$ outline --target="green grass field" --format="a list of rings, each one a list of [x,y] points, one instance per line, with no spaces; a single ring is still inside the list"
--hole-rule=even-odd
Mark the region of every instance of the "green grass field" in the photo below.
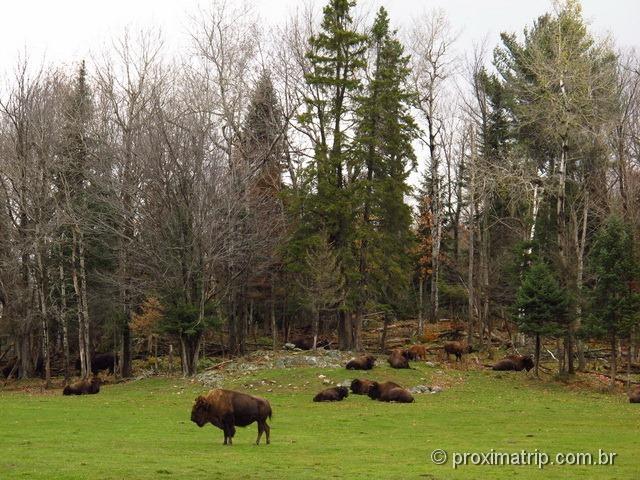
[[[193,398],[207,389],[180,379],[151,379],[104,387],[98,396],[63,397],[59,390],[44,394],[31,394],[19,391],[0,391],[0,479],[197,479],[329,479],[476,479],[480,478],[617,479],[640,479],[640,405],[627,404],[625,396],[573,390],[561,384],[540,381],[523,374],[448,370],[444,371],[416,364],[417,370],[395,372],[383,366],[359,376],[377,379],[393,379],[404,385],[446,383],[443,393],[417,395],[415,404],[385,404],[354,395],[339,403],[311,403],[312,395],[323,387],[318,375],[323,374],[337,382],[354,377],[345,370],[307,368],[264,371],[230,381],[224,386],[267,397],[274,410],[271,445],[254,445],[257,429],[255,424],[238,430],[232,447],[222,446],[223,432],[210,425],[200,429],[189,420]],[[436,466],[429,457],[434,448],[452,452],[512,452],[540,450],[554,456],[558,452],[596,452],[600,449],[617,453],[614,466],[570,466],[548,465],[541,471],[537,466],[502,466],[470,465],[453,468],[451,462]]]

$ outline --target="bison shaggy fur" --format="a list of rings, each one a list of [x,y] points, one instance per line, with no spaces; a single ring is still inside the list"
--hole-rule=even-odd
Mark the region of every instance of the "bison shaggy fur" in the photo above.
[[[369,398],[380,401],[389,402],[410,403],[414,402],[414,398],[409,391],[392,382],[385,382],[383,383],[373,382],[369,390]]]
[[[365,355],[358,357],[354,358],[348,361],[346,365],[346,369],[361,370],[369,370],[373,368],[375,364],[375,357],[372,355]]]
[[[409,365],[406,354],[400,350],[395,350],[391,352],[388,358],[388,362],[392,368],[401,369],[410,368]]]
[[[258,427],[258,434],[255,445],[259,445],[263,431],[266,435],[266,443],[270,444],[270,427],[266,422],[267,418],[271,419],[272,411],[269,402],[265,399],[234,391],[221,389],[214,389],[205,394],[197,397],[192,408],[191,421],[202,427],[208,422],[224,431],[224,445],[232,445],[232,439],[236,431],[236,426],[245,427],[257,421]]]
[[[314,402],[331,401],[340,401],[348,396],[348,389],[343,386],[334,387],[328,388],[318,393],[313,399]]]
[[[353,394],[363,395],[367,395],[371,386],[373,383],[372,381],[364,379],[354,379],[351,383],[351,390]]]
[[[448,342],[444,344],[444,351],[448,361],[451,354],[455,355],[457,361],[461,361],[463,354],[472,352],[473,348],[465,342],[454,341],[452,342]]]
[[[92,356],[91,361],[91,370],[94,375],[98,373],[103,370],[109,371],[109,373],[114,374],[114,368],[116,357],[113,353],[97,353]],[[75,365],[76,369],[79,371],[81,366],[80,365],[80,359],[77,359]]]
[[[510,355],[501,360],[494,365],[492,369],[496,371],[520,371],[524,370],[529,371],[534,368],[534,364],[533,360],[531,356],[515,355]]]
[[[100,389],[101,382],[99,378],[94,376],[91,380],[82,380],[71,384],[66,386],[63,391],[63,395],[74,395],[95,394],[99,393]]]
[[[413,361],[418,360],[426,360],[426,347],[423,345],[416,344],[412,345],[406,350],[408,359]]]

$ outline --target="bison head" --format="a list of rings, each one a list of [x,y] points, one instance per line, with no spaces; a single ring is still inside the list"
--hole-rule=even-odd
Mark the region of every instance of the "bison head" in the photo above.
[[[344,386],[339,386],[338,388],[337,386],[337,391],[340,398],[341,399],[346,398],[348,395],[348,388]]]
[[[526,370],[529,371],[534,368],[534,362],[531,356],[525,356],[524,358],[523,356],[522,363],[523,365]]]
[[[208,412],[209,406],[207,401],[205,397],[201,395],[196,399],[192,409],[191,417],[191,421],[195,423],[200,427],[203,427],[207,423],[208,419]]]
[[[368,395],[371,399],[378,399],[380,396],[380,387],[378,382],[372,382],[372,383],[369,388]]]

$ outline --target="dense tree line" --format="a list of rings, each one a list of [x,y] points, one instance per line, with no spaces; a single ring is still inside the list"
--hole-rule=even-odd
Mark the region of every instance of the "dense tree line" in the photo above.
[[[366,319],[378,317],[384,326],[396,318],[417,319],[416,334],[421,335],[426,323],[453,317],[466,322],[468,340],[489,348],[498,330],[507,330],[517,343],[516,329],[532,339],[538,361],[543,350],[553,353],[564,373],[584,369],[589,340],[608,339],[614,379],[620,345],[627,347],[629,367],[638,357],[637,276],[635,244],[640,231],[639,176],[639,62],[634,53],[617,51],[611,41],[591,35],[577,0],[559,2],[519,35],[504,33],[491,61],[482,45],[464,59],[456,50],[456,32],[441,11],[424,14],[409,29],[397,31],[384,7],[371,18],[363,18],[352,0],[329,0],[319,16],[306,9],[279,28],[262,32],[252,11],[222,3],[200,12],[193,21],[189,54],[169,60],[159,33],[125,34],[98,60],[69,69],[20,62],[0,101],[0,354],[21,378],[41,370],[48,382],[53,368],[69,377],[78,357],[83,378],[91,373],[91,355],[103,351],[118,351],[120,374],[130,377],[135,341],[141,337],[178,348],[184,375],[195,374],[204,343],[216,343],[224,354],[244,354],[250,346],[280,346],[296,330],[307,331],[316,347],[320,336],[336,334],[339,348],[362,350]],[[408,179],[420,171],[418,186]]]

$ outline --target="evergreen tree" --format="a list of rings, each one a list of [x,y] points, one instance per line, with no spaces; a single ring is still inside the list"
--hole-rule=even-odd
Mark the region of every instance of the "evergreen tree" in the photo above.
[[[350,10],[356,5],[353,0],[330,0],[324,9],[320,32],[309,39],[310,48],[306,55],[312,67],[305,77],[311,93],[306,98],[308,111],[301,119],[303,124],[314,131],[314,161],[304,173],[307,195],[304,201],[304,211],[299,228],[308,233],[304,237],[310,238],[322,231],[326,231],[342,267],[347,284],[347,301],[344,310],[340,312],[339,335],[341,348],[351,348],[354,343],[354,330],[351,324],[351,315],[347,312],[355,309],[358,270],[351,246],[355,222],[352,182],[356,181],[354,175],[353,140],[350,132],[355,108],[355,97],[361,88],[360,78],[365,65],[366,35],[356,32]]]
[[[536,340],[535,353],[535,372],[538,376],[540,357],[541,337],[549,336],[553,337],[563,335],[567,330],[568,298],[566,291],[560,287],[559,283],[546,263],[538,262],[532,265],[524,275],[520,287],[517,292],[515,306],[520,330],[525,334],[534,335]]]
[[[618,217],[612,216],[598,232],[589,255],[589,268],[594,280],[590,295],[589,315],[586,319],[586,331],[592,336],[609,339],[611,346],[611,385],[614,385],[617,372],[617,343],[622,336],[628,333],[634,322],[637,322],[637,310],[639,303],[638,293],[634,290],[634,283],[638,277],[638,267],[634,256],[633,239],[629,228]]]
[[[361,325],[361,317],[369,302],[393,309],[406,292],[409,281],[408,274],[410,246],[412,242],[411,225],[411,210],[404,200],[411,190],[407,182],[408,175],[415,166],[415,156],[411,142],[417,137],[418,128],[410,112],[413,96],[406,85],[409,58],[405,55],[403,46],[395,37],[395,32],[390,31],[388,14],[384,8],[380,8],[372,28],[370,41],[374,66],[372,76],[365,93],[360,99],[358,111],[358,133],[356,137],[357,165],[363,170],[357,185],[356,200],[361,209],[356,237],[359,259],[359,290],[357,308],[357,325]]]

